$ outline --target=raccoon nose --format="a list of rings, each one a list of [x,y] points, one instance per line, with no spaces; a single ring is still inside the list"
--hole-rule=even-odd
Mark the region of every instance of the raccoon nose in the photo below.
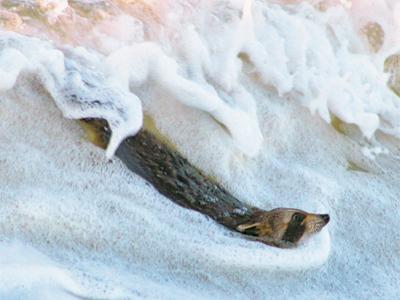
[[[324,220],[325,224],[327,224],[329,222],[330,218],[329,214],[324,214],[320,216],[322,217],[321,218]]]

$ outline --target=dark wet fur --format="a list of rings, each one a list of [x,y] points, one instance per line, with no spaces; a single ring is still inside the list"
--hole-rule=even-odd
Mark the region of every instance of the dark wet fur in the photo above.
[[[148,181],[161,193],[183,207],[193,209],[205,214],[220,223],[230,228],[234,229],[240,224],[249,221],[256,211],[260,210],[249,206],[243,203],[233,196],[225,189],[205,175],[191,164],[183,157],[178,153],[157,139],[148,131],[143,129],[134,136],[125,139],[116,151],[116,156],[123,161],[128,168]],[[84,120],[95,126],[97,131],[101,136],[103,144],[107,146],[110,136],[110,129],[104,121],[98,120]]]
[[[303,235],[306,229],[304,224],[302,224],[303,220],[305,219],[305,215],[297,213],[295,213],[292,218],[292,219],[289,223],[284,235],[283,234],[282,240],[286,242],[293,243],[299,240]]]
[[[202,172],[192,165],[182,156],[165,143],[156,138],[151,132],[142,128],[135,136],[125,139],[120,145],[116,152],[116,156],[131,170],[150,182],[159,192],[181,206],[198,211],[210,217],[217,222],[233,230],[238,231],[261,242],[271,245],[284,248],[295,246],[304,233],[305,228],[301,223],[305,215],[303,215],[301,220],[294,217],[287,225],[287,229],[279,239],[265,235],[267,229],[277,227],[275,223],[283,222],[278,219],[292,209],[276,209],[268,212],[258,208],[250,206],[238,200],[219,184],[203,174]],[[100,140],[95,143],[104,147],[108,144],[111,133],[106,121],[95,119],[87,119],[83,120],[94,129]],[[249,228],[242,230],[237,229],[242,224],[250,224]],[[262,222],[262,226],[251,226],[259,222]]]

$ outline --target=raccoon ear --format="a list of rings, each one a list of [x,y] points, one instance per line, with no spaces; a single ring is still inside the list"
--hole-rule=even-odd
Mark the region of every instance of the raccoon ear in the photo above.
[[[262,223],[258,222],[256,223],[246,224],[242,224],[236,227],[236,228],[238,231],[248,235],[258,236],[259,235],[258,232],[257,227]]]

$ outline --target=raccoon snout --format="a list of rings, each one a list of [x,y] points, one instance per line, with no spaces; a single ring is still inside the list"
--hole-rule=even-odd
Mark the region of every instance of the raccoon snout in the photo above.
[[[324,215],[320,215],[320,216],[325,223],[326,224],[330,221],[330,217],[329,214],[322,214]]]

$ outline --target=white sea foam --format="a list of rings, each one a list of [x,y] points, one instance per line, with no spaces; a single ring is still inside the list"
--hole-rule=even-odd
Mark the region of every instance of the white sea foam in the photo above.
[[[59,1],[2,1],[4,26],[14,31],[0,32],[1,145],[0,236],[0,299],[55,299],[104,298],[111,299],[254,298],[340,298],[395,297],[398,292],[399,239],[398,186],[399,167],[400,103],[399,99],[387,86],[388,75],[383,73],[383,60],[396,49],[396,2],[379,1],[380,17],[373,18],[362,1],[346,8],[330,0],[331,10],[319,11],[320,0],[292,5],[272,4],[265,1],[110,1],[73,2]],[[129,173],[118,160],[106,163],[103,151],[86,142],[77,124],[60,116],[72,119],[95,117],[108,119],[114,134],[106,154],[110,158],[122,139],[137,132],[142,124],[143,109],[153,116],[158,126],[190,161],[220,181],[240,199],[263,208],[296,207],[310,211],[331,213],[332,222],[322,232],[296,249],[281,250],[248,241],[216,224],[202,215],[179,207],[160,195],[142,179]],[[359,31],[369,21],[380,22],[385,34],[383,46],[372,54]],[[346,126],[347,136],[339,134],[329,124],[333,115],[354,126]],[[368,173],[354,171],[354,164],[364,170]]]
[[[356,31],[350,33],[351,23],[344,9],[334,9],[322,14],[309,6],[303,5],[293,13],[275,6],[270,6],[245,0],[242,8],[223,6],[214,12],[215,5],[210,5],[208,13],[200,11],[191,23],[181,20],[186,25],[181,34],[171,39],[155,39],[150,42],[136,42],[128,39],[130,46],[124,46],[125,35],[115,35],[112,40],[120,38],[119,48],[112,51],[106,58],[101,55],[87,52],[78,70],[69,70],[71,63],[66,62],[64,67],[60,52],[45,42],[34,41],[34,47],[45,50],[32,52],[32,41],[20,38],[16,49],[4,42],[3,65],[4,78],[3,89],[10,88],[24,65],[39,69],[44,82],[67,117],[75,118],[88,117],[104,117],[110,122],[114,135],[108,151],[108,157],[112,155],[121,140],[127,136],[135,134],[142,124],[140,100],[130,86],[140,86],[151,79],[152,84],[160,86],[185,104],[209,113],[227,127],[239,149],[252,157],[259,152],[262,140],[253,96],[238,79],[244,62],[239,57],[245,55],[262,82],[275,88],[279,95],[292,95],[313,113],[317,112],[325,121],[330,122],[332,113],[348,124],[356,124],[367,138],[371,138],[378,129],[396,136],[400,135],[400,107],[397,97],[387,87],[387,77],[382,71],[383,58],[374,60],[382,63],[378,66],[362,48]],[[75,97],[85,97],[77,112],[77,102],[62,95],[54,96],[58,91],[67,89]],[[88,79],[96,88],[96,99],[88,99],[88,95],[74,95],[81,92],[83,85],[90,94],[94,92],[83,82]],[[7,64],[10,55],[24,55],[15,66]],[[114,101],[102,100],[110,97],[110,93],[115,93]],[[139,32],[137,40],[142,40],[140,26],[134,32]],[[92,54],[90,59],[92,70],[85,70]],[[81,53],[85,50],[69,49],[69,51]],[[53,60],[49,64],[48,55],[54,55]],[[3,39],[18,39],[18,37],[3,37]],[[59,85],[54,86],[52,79]],[[85,46],[85,38],[81,42]]]

